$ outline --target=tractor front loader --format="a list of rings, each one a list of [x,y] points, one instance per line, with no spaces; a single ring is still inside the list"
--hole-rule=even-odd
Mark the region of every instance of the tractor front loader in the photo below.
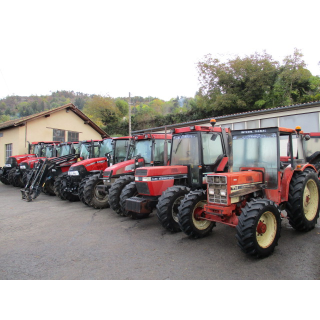
[[[135,219],[146,218],[156,207],[158,220],[165,229],[174,232],[180,231],[177,215],[179,205],[184,196],[192,190],[206,188],[206,181],[208,173],[217,172],[225,172],[228,166],[229,148],[229,143],[228,130],[220,127],[215,127],[215,120],[211,119],[211,126],[194,126],[174,129],[172,141],[170,160],[170,165],[159,167],[146,167],[137,169],[135,175],[135,181],[127,185],[123,190],[120,197],[120,203],[125,214]]]
[[[24,154],[11,156],[7,159],[6,163],[3,168],[0,166],[0,180],[3,184],[17,186],[24,186],[20,179],[17,179],[16,174],[16,170],[22,162],[40,156],[43,149],[48,145],[56,144],[61,142],[54,141],[46,142],[36,142],[28,143],[28,154]]]
[[[209,234],[217,222],[236,228],[236,236],[239,246],[244,253],[256,257],[266,257],[273,253],[280,237],[282,218],[288,218],[290,225],[295,229],[301,231],[308,231],[314,228],[319,216],[319,207],[320,185],[316,167],[307,162],[303,145],[308,138],[301,133],[299,127],[292,129],[274,127],[248,130],[238,130],[232,131],[232,154],[229,172],[216,174],[209,174],[207,178],[207,195],[201,190],[194,190],[184,197],[178,211],[178,219],[181,229],[190,237],[196,238],[203,237]],[[281,214],[284,209],[288,215]],[[297,145],[292,144],[295,139]]]
[[[46,159],[39,159],[37,163],[35,164],[35,168],[30,172],[28,176],[28,180],[25,187],[21,191],[22,195],[22,199],[28,202],[32,201],[39,196],[48,179],[51,178],[49,174],[52,170],[56,170],[62,165],[66,163],[75,162],[78,158],[80,154],[70,154],[64,156],[52,158],[53,159],[44,158]]]

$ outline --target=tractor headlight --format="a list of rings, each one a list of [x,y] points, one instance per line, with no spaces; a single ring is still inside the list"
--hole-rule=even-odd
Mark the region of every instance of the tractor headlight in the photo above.
[[[20,165],[20,169],[26,169],[26,166],[24,165]]]
[[[10,164],[5,164],[4,167],[12,167],[12,165]]]
[[[68,175],[71,176],[79,176],[79,171],[68,171]]]
[[[210,195],[214,195],[215,193],[213,188],[209,188],[209,193]]]
[[[225,189],[221,189],[220,191],[220,195],[225,197],[227,195],[227,191]]]
[[[151,181],[151,177],[142,177],[142,181]]]

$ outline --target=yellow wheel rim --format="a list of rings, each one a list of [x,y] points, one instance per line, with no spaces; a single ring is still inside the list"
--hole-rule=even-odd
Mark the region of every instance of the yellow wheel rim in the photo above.
[[[207,203],[204,201],[199,201],[195,206],[192,213],[192,220],[195,227],[199,230],[204,230],[210,226],[211,222],[212,221],[207,220],[203,220],[201,219],[197,220],[195,217],[195,212],[204,208],[204,205]]]
[[[277,223],[276,218],[272,212],[268,211],[267,211],[263,213],[259,219],[256,229],[256,238],[258,243],[260,247],[264,248],[268,248],[273,242],[275,238],[277,231]]]
[[[311,179],[307,181],[303,194],[303,208],[305,216],[307,220],[312,221],[315,217],[317,213],[318,208],[319,198],[318,190],[316,182]]]

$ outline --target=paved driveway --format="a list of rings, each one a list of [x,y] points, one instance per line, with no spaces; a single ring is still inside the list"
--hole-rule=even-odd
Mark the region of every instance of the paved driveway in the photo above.
[[[263,260],[254,259],[243,254],[237,245],[234,229],[223,225],[218,225],[209,237],[196,240],[189,239],[182,232],[174,234],[165,231],[158,222],[154,213],[147,219],[137,221],[117,216],[111,209],[95,210],[85,206],[81,202],[72,203],[42,194],[33,202],[28,203],[21,200],[19,189],[0,184],[0,279],[320,279],[320,229],[319,222],[314,230],[308,233],[299,233],[292,229],[286,220],[282,222],[282,235],[273,255]]]

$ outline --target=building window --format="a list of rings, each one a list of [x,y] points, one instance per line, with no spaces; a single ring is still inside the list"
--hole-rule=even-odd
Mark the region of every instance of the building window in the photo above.
[[[65,142],[65,130],[55,129],[53,129],[53,141],[56,141]]]
[[[250,120],[252,121],[247,121],[247,129],[252,129],[259,128],[259,120]]]
[[[3,132],[0,132],[0,137],[3,137]]]
[[[235,123],[233,124],[233,128],[234,130],[238,130],[245,129],[245,122],[238,122],[240,123]]]
[[[75,142],[79,141],[79,132],[68,131],[68,139],[67,141],[71,142]]]
[[[6,162],[11,155],[12,157],[12,144],[7,144],[5,145],[6,149],[6,160],[5,158]]]

